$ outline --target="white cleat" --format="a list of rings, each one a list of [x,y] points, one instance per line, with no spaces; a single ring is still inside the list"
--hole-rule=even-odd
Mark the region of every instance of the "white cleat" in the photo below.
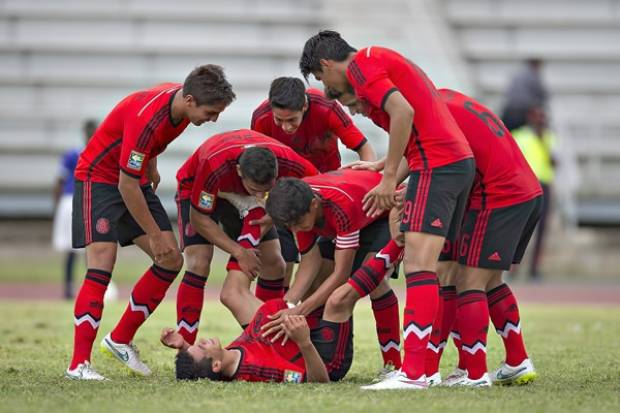
[[[452,382],[460,380],[462,377],[466,377],[467,375],[467,371],[463,369],[456,367],[445,379],[440,385],[449,387],[450,386]]]
[[[391,364],[387,364],[382,368],[380,369],[377,375],[373,380],[372,383],[377,383],[382,381],[393,376],[393,375],[398,374],[399,369],[395,369],[394,365],[390,363]]]
[[[405,373],[398,369],[395,373],[386,378],[380,382],[373,384],[359,387],[363,390],[426,390],[428,386],[424,375],[416,380],[412,380],[407,377]]]
[[[530,359],[526,359],[518,365],[514,367],[502,362],[498,369],[491,373],[491,379],[494,384],[503,385],[522,385],[527,384],[535,380],[538,376]]]
[[[109,380],[94,370],[88,361],[83,362],[85,363],[80,363],[74,370],[67,369],[65,373],[65,377],[72,380],[82,380],[105,381]]]
[[[133,373],[144,376],[147,376],[151,374],[150,368],[140,360],[138,348],[133,343],[127,344],[116,343],[111,338],[111,333],[105,336],[100,345],[100,348],[102,352],[114,358],[123,364]]]
[[[438,371],[432,375],[427,377],[426,380],[429,387],[438,386],[442,384],[442,382],[441,373]]]
[[[481,378],[475,380],[471,379],[467,376],[463,376],[459,379],[456,379],[446,386],[453,387],[491,387],[492,383],[488,373],[484,373]]]

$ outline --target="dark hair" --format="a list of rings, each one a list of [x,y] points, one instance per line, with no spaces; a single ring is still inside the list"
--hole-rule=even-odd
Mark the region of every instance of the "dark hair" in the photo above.
[[[183,96],[192,95],[198,106],[208,104],[207,105],[224,103],[227,107],[236,97],[231,85],[227,80],[224,73],[223,68],[217,65],[207,64],[196,68],[189,74],[185,80],[183,87]]]
[[[324,93],[327,98],[331,100],[336,100],[340,98],[344,93],[337,90],[337,89],[330,87],[325,87],[324,89]]]
[[[194,359],[187,351],[181,351],[177,354],[175,363],[176,365],[176,376],[177,380],[189,380],[208,379],[216,381],[222,380],[223,375],[219,372],[213,372],[212,367],[213,359],[206,357],[197,362]]]
[[[86,143],[92,137],[96,130],[98,126],[98,122],[94,119],[89,119],[85,120],[82,127],[84,136]]]
[[[293,77],[280,77],[272,81],[269,92],[269,101],[271,106],[277,108],[298,111],[302,110],[306,102],[305,86],[301,79]]]
[[[274,187],[269,193],[266,203],[266,210],[276,225],[283,226],[291,225],[297,223],[303,215],[305,215],[310,209],[311,202],[314,198],[314,193],[307,183],[297,178],[286,177],[279,179]]]
[[[349,54],[358,51],[343,39],[338,32],[327,30],[323,30],[306,41],[301,58],[300,57],[299,67],[304,78],[308,80],[310,74],[322,71],[320,63],[320,59],[327,59],[339,62],[346,60]]]
[[[238,160],[242,176],[260,185],[265,185],[270,183],[276,178],[278,171],[277,159],[273,152],[269,149],[264,147],[255,146],[247,148],[243,151]]]

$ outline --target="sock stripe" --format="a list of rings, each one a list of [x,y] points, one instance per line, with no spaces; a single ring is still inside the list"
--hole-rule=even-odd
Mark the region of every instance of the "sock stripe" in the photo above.
[[[387,292],[387,293],[376,299],[371,299],[371,305],[372,309],[378,311],[383,310],[398,303],[398,300],[392,289]]]
[[[282,285],[284,278],[282,278],[274,280],[266,280],[261,278],[257,278],[257,285],[264,289],[271,290],[280,290],[282,289]]]
[[[100,275],[105,276],[107,276],[109,279],[111,276],[111,272],[106,271],[97,269],[93,269],[89,268],[87,269],[87,273],[91,273]]]
[[[167,283],[172,283],[178,274],[178,272],[176,272],[169,270],[164,269],[160,267],[155,264],[154,263],[151,267],[151,273],[158,278],[163,281]]]
[[[86,280],[92,281],[97,283],[106,287],[109,285],[110,279],[111,278],[100,278],[93,275],[87,274],[85,277]]]

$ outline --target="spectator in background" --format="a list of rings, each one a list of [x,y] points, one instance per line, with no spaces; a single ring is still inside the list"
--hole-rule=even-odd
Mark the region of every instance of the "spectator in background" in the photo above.
[[[76,147],[68,150],[62,155],[59,174],[56,181],[53,191],[54,211],[52,242],[54,249],[65,254],[64,261],[64,299],[71,299],[73,296],[73,290],[72,286],[74,265],[76,253],[71,244],[72,228],[72,202],[74,187],[74,182],[73,175],[78,159],[83,147]],[[84,142],[86,143],[94,133],[97,127],[97,123],[94,119],[89,119],[84,122],[83,126]]]
[[[527,123],[527,113],[529,108],[535,105],[544,107],[548,99],[548,93],[541,76],[542,60],[533,58],[528,60],[525,65],[512,79],[506,92],[504,107],[502,115],[502,120],[507,128],[511,131],[520,127]]]
[[[551,199],[551,187],[554,177],[554,172],[557,162],[553,152],[553,147],[556,139],[554,134],[548,127],[548,121],[545,109],[540,105],[532,105],[526,113],[526,125],[512,131],[512,134],[539,181],[543,190],[543,201],[541,214],[536,233],[536,238],[529,272],[532,280],[539,280],[541,275],[539,269],[547,220],[549,214]]]

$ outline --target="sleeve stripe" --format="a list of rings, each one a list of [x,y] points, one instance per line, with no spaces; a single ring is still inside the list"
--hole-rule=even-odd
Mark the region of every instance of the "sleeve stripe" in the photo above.
[[[399,88],[394,87],[392,88],[386,92],[382,99],[381,104],[381,110],[385,111],[385,108],[384,108],[387,101],[387,100],[392,93],[400,91],[397,89]]]
[[[137,144],[137,148],[143,149],[147,146],[148,142],[156,129],[160,125],[164,119],[167,119],[169,109],[168,105],[165,105],[152,117],[144,128],[138,140]]]
[[[365,137],[356,147],[352,148],[355,151],[359,151],[368,141]]]

